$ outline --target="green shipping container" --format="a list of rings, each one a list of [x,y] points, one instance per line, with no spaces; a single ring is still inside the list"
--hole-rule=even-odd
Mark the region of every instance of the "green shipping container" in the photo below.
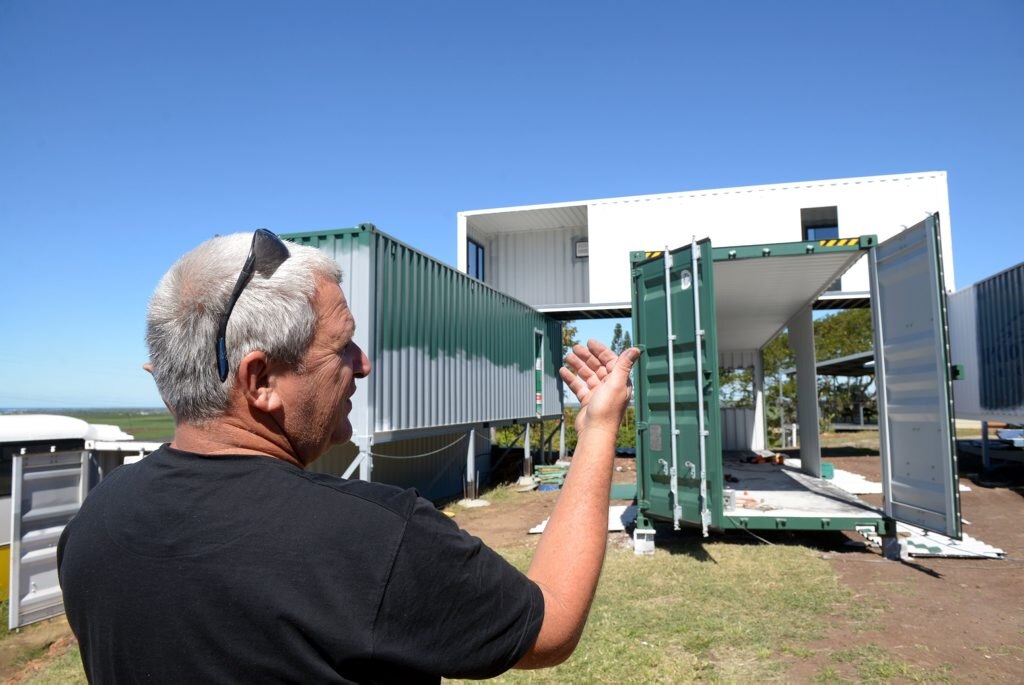
[[[342,287],[357,323],[356,342],[366,351],[375,368],[353,399],[354,443],[371,444],[452,433],[458,430],[561,417],[562,409],[562,383],[557,371],[561,362],[561,323],[378,230],[369,223],[352,228],[284,235],[287,240],[317,248],[331,256],[343,270]]]
[[[654,520],[708,530],[747,529],[846,530],[865,528],[884,534],[893,533],[893,518],[958,537],[959,505],[956,486],[944,306],[938,244],[937,215],[878,246],[874,235],[834,240],[721,248],[704,240],[667,252],[631,253],[633,340],[643,351],[636,371],[638,539],[653,534]],[[877,356],[881,451],[885,505],[880,512],[821,479],[820,463],[807,461],[802,469],[779,465],[749,464],[722,449],[719,394],[719,355],[756,352],[799,316],[810,323],[810,304],[865,253],[870,262]],[[813,369],[813,328],[808,326],[811,343]]]

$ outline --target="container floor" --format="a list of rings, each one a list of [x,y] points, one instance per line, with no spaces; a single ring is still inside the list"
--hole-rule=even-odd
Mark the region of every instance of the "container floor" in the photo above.
[[[723,457],[724,472],[739,482],[726,481],[725,486],[735,492],[735,503],[732,509],[725,508],[724,514],[728,517],[815,518],[833,518],[882,519],[881,511],[841,489],[826,479],[816,478],[805,474],[795,467],[768,463],[760,464],[746,463],[742,460],[754,453],[728,452]]]

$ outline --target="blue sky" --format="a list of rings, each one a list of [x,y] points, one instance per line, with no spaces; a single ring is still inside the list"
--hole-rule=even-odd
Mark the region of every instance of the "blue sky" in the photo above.
[[[460,210],[717,187],[931,170],[948,170],[956,272],[961,287],[1024,259],[1019,199],[1024,183],[1024,1],[974,2],[514,2],[185,2],[163,3],[0,0],[0,229],[4,238],[0,274],[0,407],[156,406],[160,398],[140,366],[147,359],[143,338],[146,300],[161,275],[178,256],[211,235],[264,226],[280,232],[308,231],[372,221],[387,232],[451,264],[456,260],[456,213]],[[580,331],[610,339],[610,325]]]

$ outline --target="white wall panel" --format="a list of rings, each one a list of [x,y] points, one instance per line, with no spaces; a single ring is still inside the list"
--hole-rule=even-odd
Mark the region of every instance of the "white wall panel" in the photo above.
[[[588,208],[591,263],[590,302],[628,302],[630,298],[629,251],[673,249],[698,238],[710,237],[714,246],[729,246],[798,241],[802,239],[800,208],[838,206],[840,238],[876,233],[881,241],[922,220],[928,212],[940,212],[947,290],[954,286],[946,173],[933,172],[924,174],[875,177],[791,184],[747,187],[593,201]],[[844,292],[868,292],[867,265],[860,262],[843,277]]]
[[[754,409],[746,408],[722,407],[720,411],[721,419],[722,449],[728,451],[749,451],[754,449],[755,417]]]

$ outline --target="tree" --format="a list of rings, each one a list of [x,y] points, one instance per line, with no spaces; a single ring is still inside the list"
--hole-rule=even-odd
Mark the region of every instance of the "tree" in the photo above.
[[[578,334],[578,328],[574,325],[574,321],[565,321],[562,325],[562,355],[564,359],[568,352],[578,341],[576,337]]]
[[[795,357],[788,343],[788,332],[783,332],[763,348],[766,420],[770,428],[796,421],[796,379],[795,374],[782,372],[796,367]],[[814,320],[816,361],[824,361],[871,350],[874,346],[870,310],[858,309],[839,312]],[[858,404],[866,406],[870,415],[874,402],[874,377],[837,378],[823,376],[818,378],[818,393],[821,400],[821,417],[826,424],[845,417],[853,418]]]
[[[873,347],[873,337],[870,309],[856,309],[843,311],[815,321],[815,340],[817,361],[824,361],[859,353],[871,351]],[[827,376],[819,378],[819,393],[823,400],[822,417],[831,423],[839,419],[854,421],[858,415],[857,405],[865,406],[870,414],[874,412],[874,375],[855,377],[833,377]]]
[[[615,354],[621,354],[624,350],[633,346],[630,332],[623,329],[622,323],[616,323],[613,330],[613,336],[609,347]]]
[[[609,347],[613,353],[619,354],[623,348],[623,328],[621,323],[616,323],[613,330],[613,336]]]

